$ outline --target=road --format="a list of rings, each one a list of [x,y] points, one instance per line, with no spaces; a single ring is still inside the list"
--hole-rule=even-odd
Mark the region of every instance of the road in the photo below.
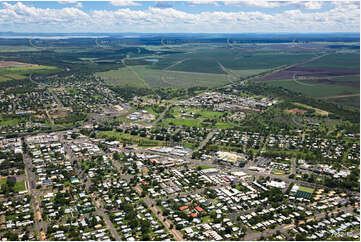
[[[35,227],[39,237],[37,238],[40,240],[45,240],[46,238],[47,224],[46,222],[42,220],[42,211],[40,207],[40,198],[42,194],[41,193],[36,187],[36,176],[32,170],[33,166],[32,163],[32,159],[29,154],[25,153],[24,152],[23,157],[25,167],[24,168],[28,185],[28,191],[32,197],[31,201],[31,205],[34,212]],[[40,233],[43,232],[45,233]]]
[[[91,199],[96,209],[96,214],[101,216],[106,224],[112,235],[115,240],[120,241],[121,239],[118,233],[114,227],[108,215],[107,215],[102,207],[102,205],[101,201],[97,201],[95,197],[89,192],[89,188],[91,184],[91,183],[84,174],[84,172],[78,168],[75,169],[79,178],[85,186],[85,189],[88,194],[90,194]],[[66,152],[69,156],[71,164],[72,162],[76,160],[72,152],[70,145],[63,139],[63,135],[58,135],[60,136],[60,140],[62,143]]]
[[[301,82],[296,79],[296,74],[294,74],[293,77],[293,79],[297,84],[307,86],[311,86],[311,87],[315,85],[311,84],[309,84]]]
[[[45,112],[51,124],[54,125],[54,121],[50,115],[47,108],[46,110],[45,108]]]
[[[195,149],[186,156],[189,158],[193,156],[191,155],[195,152],[198,152],[200,150],[204,148],[204,147],[209,141],[216,133],[216,131],[211,131],[213,132],[210,132],[207,136],[196,149]]]
[[[264,231],[260,232],[255,232],[247,233],[243,240],[250,241],[256,240],[260,240],[261,237],[267,237],[272,235],[278,231],[279,231],[283,234],[284,233],[288,230],[290,230],[298,226],[294,224],[290,224],[288,225],[280,225],[278,226],[274,229],[268,229]],[[354,208],[354,207],[349,206],[351,207],[345,207],[338,209],[336,209],[328,214],[330,215],[335,214],[342,211],[345,212],[352,212]],[[319,213],[314,215],[314,217],[307,219],[307,221],[305,222],[318,221],[326,216],[326,212],[322,213]]]
[[[330,53],[325,54],[321,55],[320,55],[307,60],[302,62],[290,65],[285,66],[269,72],[265,74],[257,75],[253,77],[248,79],[249,80],[254,80],[262,77],[263,78],[271,75],[275,73],[289,69],[299,65],[303,65],[316,60],[325,56],[330,55]]]
[[[168,111],[173,105],[174,104],[169,104],[171,105],[168,105],[165,109],[160,115],[154,122],[153,124],[155,125],[156,124],[165,117],[165,116]]]
[[[320,99],[335,99],[340,98],[355,97],[360,96],[360,94],[358,93],[356,94],[341,95],[335,96],[331,96],[323,97]]]
[[[157,207],[152,205],[155,204],[155,201],[154,201],[147,196],[143,198],[143,200],[152,211],[158,218],[161,223],[163,224],[167,231],[174,235],[177,241],[183,241],[183,238],[181,233],[177,230],[175,228],[171,229],[170,230],[171,222],[167,220],[167,218],[163,216],[161,212]],[[139,195],[140,194],[142,193],[142,189],[138,186],[135,187],[135,188]]]
[[[297,175],[296,174],[296,169],[297,171],[296,162],[296,158],[292,158],[291,161],[291,174]]]

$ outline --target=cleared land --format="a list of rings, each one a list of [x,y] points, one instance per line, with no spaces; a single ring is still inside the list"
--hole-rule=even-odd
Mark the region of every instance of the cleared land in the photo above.
[[[164,142],[162,141],[157,140],[153,140],[143,137],[135,136],[128,134],[123,133],[119,133],[115,131],[102,131],[98,133],[98,137],[104,138],[108,138],[115,139],[119,141],[127,143],[128,142],[134,144],[134,143],[139,145],[142,146],[159,146],[164,145]]]
[[[300,92],[305,95],[317,98],[340,95],[346,95],[359,93],[359,89],[355,89],[355,88],[342,85],[331,85],[320,83],[309,84],[311,83],[303,80],[298,80],[297,82],[294,80],[276,80],[274,81],[268,81],[267,84],[273,86],[282,87],[296,92]]]
[[[14,80],[18,80],[27,78],[27,75],[34,73],[39,74],[50,74],[55,72],[60,71],[60,69],[56,67],[51,66],[33,65],[27,64],[31,66],[20,66],[4,67],[0,68],[0,81]]]
[[[332,54],[318,59],[309,63],[300,66],[303,66],[301,67],[322,68],[343,69],[360,69],[360,54],[358,53],[335,53],[337,54]]]
[[[148,66],[139,65],[141,66],[124,67],[117,70],[113,70],[105,72],[97,73],[97,75],[101,77],[110,84],[120,86],[146,87],[143,81],[144,79],[150,87],[173,87],[184,88],[193,86],[212,87],[220,86],[228,83],[228,76],[224,74],[195,73],[172,71],[168,71],[153,69]],[[135,71],[137,75],[134,73]],[[131,68],[132,70],[128,69]]]
[[[225,114],[224,112],[220,112],[212,111],[205,109],[200,109],[188,107],[174,107],[168,112],[171,116],[170,118],[166,118],[162,120],[162,125],[171,125],[191,127],[205,127],[223,129],[231,128],[235,126],[230,123],[220,121],[221,116]]]
[[[294,102],[293,104],[297,106],[309,109],[313,109],[314,110],[316,114],[321,115],[327,116],[329,113],[326,111],[316,108],[313,107],[308,105]]]

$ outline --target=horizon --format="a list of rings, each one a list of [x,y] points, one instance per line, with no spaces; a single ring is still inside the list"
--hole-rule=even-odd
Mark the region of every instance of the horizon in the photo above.
[[[218,1],[135,1],[126,0],[110,1],[77,1],[21,1],[1,2],[0,7],[0,28],[5,32],[32,33],[35,28],[37,33],[58,33],[59,28],[65,33],[133,33],[186,34],[217,34],[294,33],[360,33],[360,3],[356,1],[345,2],[331,1],[253,1],[247,0],[234,2]]]

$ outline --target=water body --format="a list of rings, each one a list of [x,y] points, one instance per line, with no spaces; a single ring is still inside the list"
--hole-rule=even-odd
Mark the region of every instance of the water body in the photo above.
[[[0,39],[64,39],[81,38],[105,38],[109,36],[75,36],[77,35],[71,36],[12,36],[0,35]]]
[[[148,58],[150,59],[145,59],[146,61],[151,62],[158,62],[159,60],[160,59],[152,58]]]

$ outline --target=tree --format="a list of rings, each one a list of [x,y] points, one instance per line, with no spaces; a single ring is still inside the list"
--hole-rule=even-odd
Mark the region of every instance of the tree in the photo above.
[[[131,220],[129,224],[132,229],[136,228],[137,226],[138,228],[138,224],[139,224],[137,219],[132,219],[134,220]]]
[[[305,241],[307,239],[305,234],[303,233],[299,233],[295,235],[297,236],[294,238],[298,241]]]
[[[14,178],[8,177],[6,181],[6,183],[11,190],[15,185],[16,183],[16,180]]]
[[[115,152],[113,155],[113,159],[116,160],[120,160],[120,156],[118,152]]]
[[[143,233],[142,236],[141,240],[144,241],[150,241],[151,239],[151,237],[150,237],[149,233]]]

